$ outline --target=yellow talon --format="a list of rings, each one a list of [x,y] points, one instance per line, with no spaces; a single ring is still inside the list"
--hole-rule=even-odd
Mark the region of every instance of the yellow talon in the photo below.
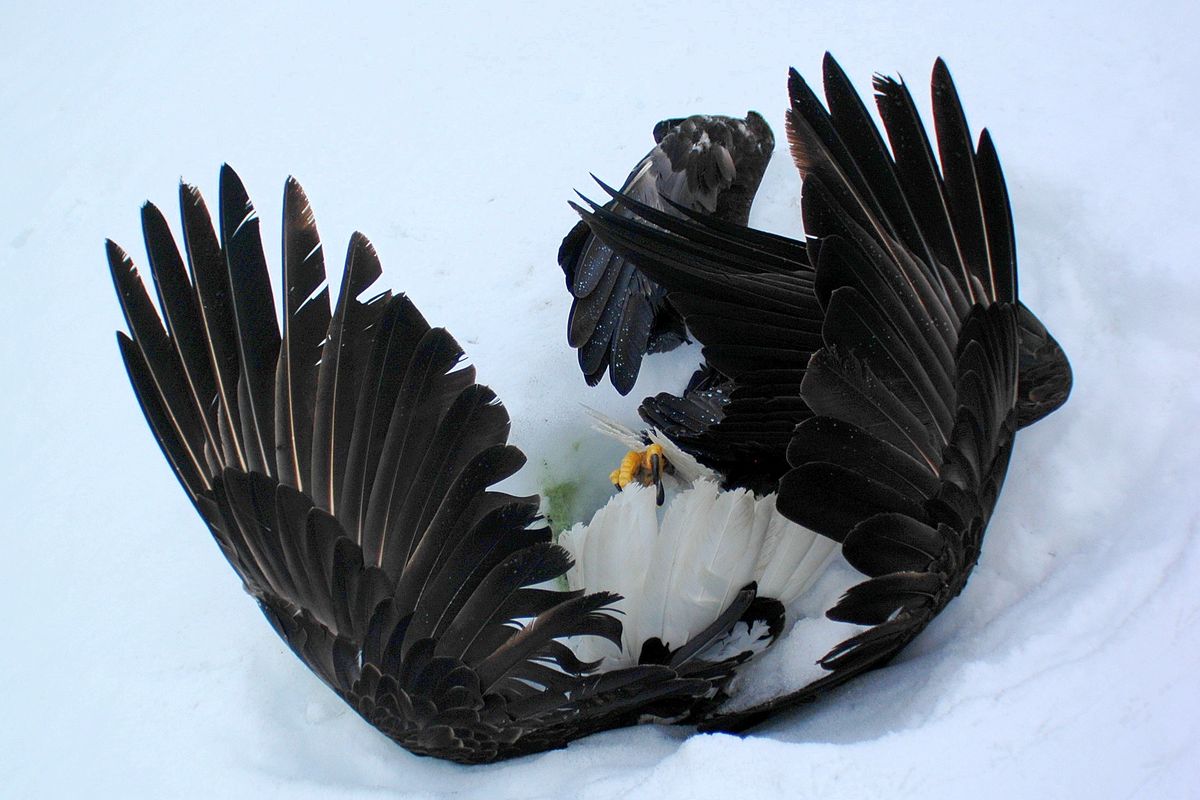
[[[630,450],[624,457],[617,471],[618,472],[617,483],[618,488],[623,489],[635,479],[641,460],[641,453],[635,450]]]
[[[648,446],[641,455],[641,465],[643,469],[649,472],[654,476],[657,471],[657,463],[665,462],[665,458],[662,446],[656,443]],[[658,462],[654,461],[657,456]]]
[[[662,473],[673,471],[665,458],[662,446],[658,444],[651,444],[644,450],[632,450],[626,453],[617,469],[610,473],[609,479],[618,490],[622,490],[635,480],[645,486],[653,485],[657,487],[658,503],[663,503]]]

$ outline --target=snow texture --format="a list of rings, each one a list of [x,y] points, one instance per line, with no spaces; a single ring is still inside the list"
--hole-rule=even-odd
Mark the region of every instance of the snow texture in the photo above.
[[[183,13],[170,4],[6,4],[0,12],[0,153],[0,319],[4,319],[0,579],[0,795],[7,797],[183,797],[794,798],[1189,797],[1200,791],[1200,543],[1197,539],[1200,338],[1196,243],[1200,164],[1195,155],[1198,9],[1194,3],[843,3],[789,3],[491,4],[410,8],[207,2]],[[334,275],[350,232],[361,228],[380,249],[387,286],[408,292],[432,323],[449,327],[512,413],[515,442],[532,456],[521,486],[549,487],[581,517],[601,501],[618,447],[592,431],[581,402],[632,425],[637,397],[682,384],[698,356],[694,349],[649,359],[630,398],[585,387],[564,337],[569,298],[553,256],[574,217],[565,204],[574,188],[591,190],[588,171],[617,183],[648,149],[652,124],[667,116],[761,110],[781,136],[788,65],[815,79],[829,48],[864,92],[873,70],[903,74],[923,101],[934,57],[948,59],[975,131],[988,124],[998,144],[1014,201],[1023,297],[1059,338],[1075,365],[1076,390],[1067,408],[1021,434],[980,564],[965,592],[891,667],[740,738],[647,726],[595,736],[559,751],[472,769],[408,755],[355,716],[286,650],[248,599],[169,472],[137,409],[112,337],[121,320],[104,265],[102,239],[110,235],[143,262],[137,210],[148,196],[174,216],[177,176],[199,184],[213,204],[219,164],[237,167],[261,211],[267,246],[278,241],[283,178],[295,173],[311,196]],[[781,146],[763,183],[752,224],[798,236],[798,178]],[[794,637],[767,657],[799,670],[811,648]]]

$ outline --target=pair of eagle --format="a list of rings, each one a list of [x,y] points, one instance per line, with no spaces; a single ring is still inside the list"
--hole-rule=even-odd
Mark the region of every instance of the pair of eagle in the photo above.
[[[216,229],[199,192],[181,186],[182,253],[159,210],[147,203],[141,214],[158,309],[126,253],[109,241],[108,258],[129,331],[117,337],[133,388],[162,451],[222,551],[279,635],[324,682],[381,732],[413,752],[475,764],[557,747],[588,733],[651,720],[736,732],[887,663],[961,590],[975,562],[1005,475],[1016,432],[1064,403],[1072,377],[1062,350],[1018,297],[1015,241],[1005,181],[989,134],[972,139],[951,77],[941,60],[933,67],[933,142],[903,82],[875,78],[882,135],[840,67],[826,56],[823,104],[796,71],[789,77],[788,143],[802,178],[803,242],[746,228],[750,204],[775,146],[761,116],[668,119],[654,129],[655,147],[605,205],[586,203],[558,255],[574,299],[568,337],[590,384],[607,374],[621,393],[631,390],[643,356],[693,338],[703,345],[704,363],[680,395],[661,393],[642,402],[643,433],[606,424],[635,451],[613,478],[621,490],[591,519],[554,538],[539,515],[538,497],[515,497],[490,488],[520,470],[526,457],[507,442],[509,417],[446,330],[430,326],[405,295],[369,294],[381,265],[366,237],[353,235],[333,307],[316,228],[304,191],[290,178],[284,196],[282,326],[278,324],[257,218],[237,174],[223,167]],[[796,604],[836,553],[866,577],[825,612],[852,634],[818,660],[824,676],[798,690],[731,713],[731,680],[744,664],[792,628]]]

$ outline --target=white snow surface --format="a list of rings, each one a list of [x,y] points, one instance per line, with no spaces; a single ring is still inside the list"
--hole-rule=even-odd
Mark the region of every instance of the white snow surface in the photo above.
[[[1194,3],[851,3],[809,2],[355,6],[206,2],[184,12],[169,4],[14,4],[0,8],[0,265],[3,342],[0,594],[0,797],[110,797],[865,798],[1188,797],[1200,792],[1200,545],[1197,541],[1200,338],[1197,262],[1197,8]],[[822,51],[831,49],[863,92],[873,71],[904,74],[924,106],[933,58],[948,59],[974,130],[991,127],[1014,199],[1023,297],[1064,344],[1076,371],[1075,393],[1065,409],[1021,434],[981,561],[963,595],[889,668],[739,738],[650,725],[595,736],[558,751],[473,769],[411,756],[359,720],[290,654],[243,591],[169,472],[137,409],[112,337],[121,320],[104,265],[102,239],[110,235],[144,264],[137,208],[148,197],[175,218],[177,177],[199,184],[213,207],[219,163],[232,163],[256,200],[275,268],[282,182],[294,173],[311,196],[334,276],[352,230],[368,233],[384,259],[384,286],[408,292],[432,323],[450,328],[512,413],[514,441],[531,456],[520,487],[581,480],[580,507],[598,504],[618,448],[591,431],[580,402],[633,425],[637,397],[681,385],[698,357],[695,349],[650,359],[631,397],[585,386],[564,340],[568,299],[554,254],[575,217],[565,204],[575,187],[594,193],[588,171],[617,183],[647,150],[656,120],[693,113],[763,112],[781,140],[751,219],[756,226],[799,236],[798,179],[782,144],[787,66],[818,82]],[[769,658],[800,658],[785,642]]]

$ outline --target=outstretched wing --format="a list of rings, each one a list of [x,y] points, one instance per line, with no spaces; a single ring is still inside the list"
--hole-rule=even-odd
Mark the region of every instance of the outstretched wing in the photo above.
[[[637,269],[636,263],[614,252],[581,222],[564,239],[557,257],[573,299],[568,325],[568,342],[578,350],[580,366],[590,386],[599,382],[607,369],[612,384],[623,395],[633,389],[644,353],[671,350],[684,340],[685,331],[678,313],[666,302],[666,292]],[[656,147],[640,161],[623,184],[622,193],[655,208],[670,210],[672,203],[744,225],[748,217],[750,206],[775,145],[772,132],[760,115],[750,111],[745,120],[715,116],[697,116],[660,122],[654,130]],[[614,213],[629,216],[629,212],[615,199],[608,206]]]
[[[361,234],[352,236],[336,304],[331,310],[322,251],[307,199],[294,179],[285,186],[283,238],[283,325],[279,327],[254,209],[232,168],[221,172],[219,237],[198,191],[181,186],[185,263],[160,212],[147,204],[142,219],[159,312],[128,256],[108,242],[109,263],[130,333],[117,336],[133,387],[164,454],[224,553],[281,637],[306,664],[374,726],[412,751],[473,763],[559,746],[590,731],[637,722],[645,715],[677,718],[715,704],[735,665],[692,658],[598,675],[568,647],[572,637],[593,636],[620,642],[621,624],[608,610],[616,595],[547,590],[572,563],[537,517],[537,497],[517,497],[489,488],[521,469],[525,456],[507,442],[509,418],[491,390],[477,384],[457,342],[443,329],[431,327],[406,296],[367,295],[382,271],[374,250]]]
[[[979,554],[982,536],[1003,481],[1024,399],[1037,393],[1018,394],[1022,334],[1011,214],[999,162],[986,130],[974,145],[949,73],[939,60],[932,79],[937,159],[905,85],[882,77],[875,83],[890,150],[837,63],[825,57],[826,109],[794,70],[790,79],[789,143],[804,180],[802,205],[808,248],[788,250],[771,236],[732,229],[698,215],[676,221],[643,206],[636,209],[650,225],[624,220],[596,207],[584,216],[599,236],[635,258],[654,280],[695,301],[689,314],[717,320],[699,339],[711,364],[731,377],[730,399],[719,421],[692,434],[716,442],[724,428],[744,429],[768,450],[786,437],[786,471],[778,474],[779,509],[796,522],[841,542],[847,560],[871,579],[853,588],[827,614],[834,619],[869,626],[820,660],[830,674],[799,691],[736,714],[714,716],[703,725],[712,729],[741,729],[888,661],[961,590]],[[739,392],[752,393],[755,416],[735,414]],[[725,347],[749,347],[740,358],[725,358]],[[779,412],[778,430],[768,426],[772,409]]]

